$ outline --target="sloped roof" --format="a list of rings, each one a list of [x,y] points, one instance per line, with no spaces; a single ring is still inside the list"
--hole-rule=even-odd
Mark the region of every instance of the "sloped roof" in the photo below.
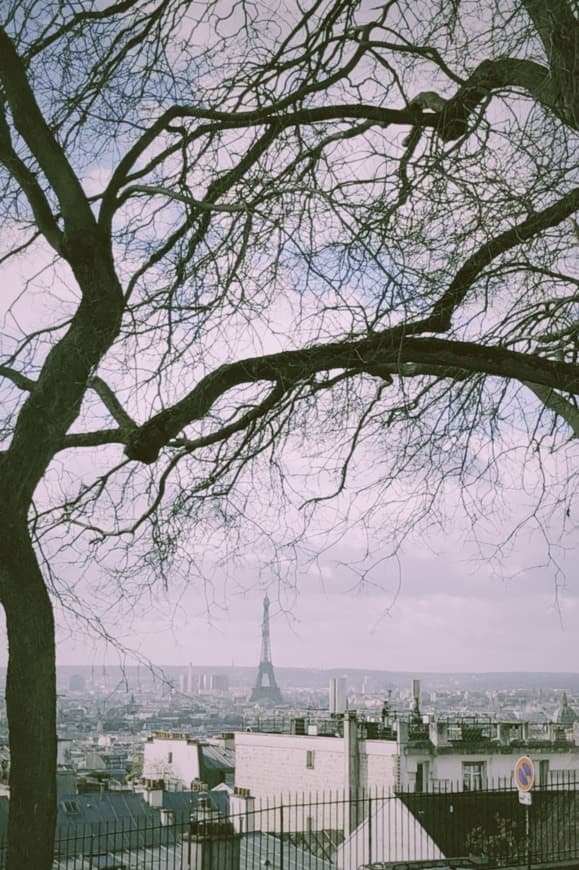
[[[242,835],[240,839],[240,870],[253,870],[257,867],[266,867],[270,870],[304,870],[335,870],[335,865],[287,842],[281,843],[278,838],[270,834],[257,832]],[[138,856],[138,867],[153,867],[157,870],[174,870],[178,867],[186,867],[187,855],[187,845],[177,841],[173,846],[166,847],[162,846],[145,847],[131,858],[127,853],[119,857],[126,862],[126,867],[133,867],[131,860]],[[84,870],[97,865],[86,863],[77,863],[80,859],[61,860],[55,866],[60,870]],[[118,866],[113,863],[115,856],[110,852],[104,859],[106,868]]]
[[[129,792],[105,792],[101,794],[91,793],[79,795],[63,796],[58,803],[57,829],[66,828],[71,825],[76,827],[80,824],[87,824],[148,818],[158,820],[158,809],[149,806],[140,794]]]
[[[223,815],[227,815],[229,811],[229,795],[227,792],[211,790],[205,793],[197,792],[164,792],[163,797],[163,808],[174,810],[176,821],[184,820],[188,820],[191,813],[196,807],[200,798],[208,798],[214,808],[220,811]]]
[[[244,870],[256,867],[256,859],[259,863],[258,866],[263,866],[271,870],[304,870],[335,870],[336,865],[329,861],[315,856],[304,849],[297,847],[286,841],[282,842],[279,838],[267,833],[256,832],[246,834],[241,837],[240,850],[240,867]]]
[[[201,799],[209,799],[213,807],[226,817],[229,809],[229,793],[222,791],[210,792],[164,792],[162,808],[172,810],[175,814],[175,824],[165,826],[161,824],[161,807],[152,807],[146,803],[141,794],[129,792],[106,792],[99,794],[69,795],[59,799],[58,806],[55,859],[59,862],[56,866],[68,867],[68,859],[80,861],[79,855],[100,855],[135,851],[140,855],[143,850],[152,849],[173,855],[188,825],[190,816]],[[5,839],[7,831],[9,798],[2,796],[0,800],[0,838]],[[75,863],[75,868],[83,866]]]
[[[210,770],[215,770],[234,771],[235,767],[235,755],[233,751],[212,745],[200,745],[201,765]]]

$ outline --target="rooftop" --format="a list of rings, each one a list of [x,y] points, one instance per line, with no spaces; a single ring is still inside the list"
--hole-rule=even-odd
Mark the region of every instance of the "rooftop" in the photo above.
[[[579,737],[574,731],[571,717],[560,717],[558,722],[525,721],[516,719],[500,720],[477,715],[418,716],[412,713],[408,715],[389,714],[378,719],[358,714],[356,718],[359,739],[395,741],[407,745],[423,746],[428,745],[442,751],[462,750],[467,746],[487,747],[492,751],[504,751],[510,747],[519,747],[531,745],[548,745],[556,749],[566,750],[579,744]],[[344,736],[344,716],[339,714],[329,715],[324,712],[311,711],[301,716],[289,716],[285,715],[247,718],[244,723],[244,731],[249,732],[325,737],[332,738]]]

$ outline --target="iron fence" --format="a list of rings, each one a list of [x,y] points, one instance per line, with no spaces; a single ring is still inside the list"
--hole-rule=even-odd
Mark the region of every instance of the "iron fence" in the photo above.
[[[380,791],[293,796],[262,801],[242,793],[231,799],[229,813],[221,813],[206,800],[189,819],[169,813],[153,818],[110,819],[88,825],[70,823],[59,828],[55,847],[54,870],[248,870],[265,867],[274,870],[364,870],[410,864],[435,867],[439,865],[500,867],[579,862],[579,781],[573,774],[562,774],[534,790],[526,832],[526,808],[519,803],[518,793],[510,785],[467,791],[450,783],[427,791],[388,793]],[[0,842],[0,867],[6,867],[6,847]]]

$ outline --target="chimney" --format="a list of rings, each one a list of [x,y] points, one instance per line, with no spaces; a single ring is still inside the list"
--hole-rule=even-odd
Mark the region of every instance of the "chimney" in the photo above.
[[[241,870],[241,859],[240,836],[232,831],[228,836],[224,833],[218,836],[210,835],[203,835],[196,833],[186,833],[184,839],[189,842],[186,847],[188,859],[187,868],[191,870]]]
[[[346,798],[349,802],[348,809],[345,819],[346,836],[353,832],[358,825],[358,795],[360,787],[359,776],[358,726],[356,711],[348,710],[344,718],[344,744],[345,778]]]
[[[184,835],[184,839],[188,841],[187,852],[190,870],[240,870],[240,836],[236,833],[232,824],[223,817],[213,808],[207,795],[199,797],[199,802],[191,815],[189,832]]]
[[[249,789],[236,786],[229,800],[230,812],[230,818],[236,833],[241,834],[255,831],[255,799],[250,793]]]
[[[165,808],[161,808],[160,816],[160,820],[161,826],[171,826],[175,824],[175,811],[171,809]]]
[[[235,749],[235,736],[233,732],[227,732],[222,734],[223,747],[224,749],[234,751]]]
[[[397,736],[398,750],[400,753],[400,747],[408,744],[409,736],[409,731],[408,722],[400,719],[396,721]]]
[[[197,824],[201,831],[220,822],[221,816],[219,812],[213,805],[207,793],[200,793],[197,804],[191,815],[191,822]]]
[[[163,798],[164,784],[163,780],[146,780],[143,795],[145,802],[152,807],[161,807],[163,802]]]

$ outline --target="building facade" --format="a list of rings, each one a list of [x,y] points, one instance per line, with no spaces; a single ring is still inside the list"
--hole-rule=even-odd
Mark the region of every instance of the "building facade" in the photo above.
[[[495,722],[467,717],[424,722],[413,719],[378,723],[358,719],[354,710],[333,720],[333,725],[321,737],[318,727],[300,723],[299,733],[270,733],[265,730],[236,733],[235,738],[235,784],[260,799],[284,794],[338,791],[352,792],[376,789],[384,792],[411,791],[479,790],[492,787],[511,787],[514,765],[521,755],[529,755],[535,763],[537,785],[556,786],[579,777],[579,728],[563,729],[555,723],[531,726],[524,722]]]
[[[234,758],[232,752],[217,745],[182,733],[156,732],[146,740],[144,748],[143,779],[154,781],[163,781],[166,787],[173,790],[188,790],[196,783],[202,783],[211,788],[223,782],[233,784]]]

